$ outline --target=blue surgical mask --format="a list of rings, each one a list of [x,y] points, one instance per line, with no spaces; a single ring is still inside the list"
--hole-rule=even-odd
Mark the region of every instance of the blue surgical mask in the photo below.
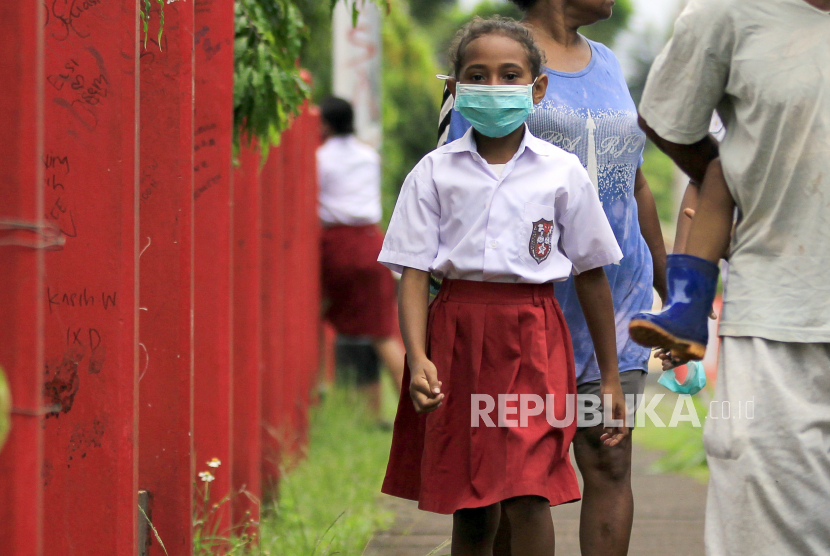
[[[458,84],[456,93],[455,108],[460,114],[466,118],[477,131],[488,137],[504,137],[519,128],[527,119],[534,109],[533,95],[533,85],[490,85]]]
[[[705,369],[702,363],[698,361],[689,361],[687,364],[688,373],[684,382],[680,384],[677,380],[674,369],[666,370],[657,382],[671,391],[680,394],[694,395],[704,388],[706,384],[706,374]]]

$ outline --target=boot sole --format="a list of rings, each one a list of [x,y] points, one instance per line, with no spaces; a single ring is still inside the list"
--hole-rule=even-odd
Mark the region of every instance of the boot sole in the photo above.
[[[643,320],[631,320],[629,327],[629,332],[632,339],[638,344],[647,347],[657,347],[671,350],[673,357],[677,359],[698,361],[703,359],[706,346],[699,343],[679,338],[670,333],[663,328],[649,321]]]

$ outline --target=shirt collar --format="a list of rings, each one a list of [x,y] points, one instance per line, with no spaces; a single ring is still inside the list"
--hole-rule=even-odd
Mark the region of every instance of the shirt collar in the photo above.
[[[523,124],[525,129],[523,138],[514,158],[518,158],[524,151],[527,148],[539,155],[544,156],[549,155],[545,147],[548,145],[542,140],[536,137],[531,133],[526,124]],[[444,153],[457,153],[466,152],[477,153],[477,147],[473,135],[473,127],[470,127],[462,137],[450,143]]]

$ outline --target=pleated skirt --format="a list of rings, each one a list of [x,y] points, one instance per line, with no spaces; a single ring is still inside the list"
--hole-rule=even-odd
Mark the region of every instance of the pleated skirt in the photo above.
[[[437,368],[445,397],[441,407],[429,414],[417,415],[409,394],[410,370],[405,368],[387,471],[382,488],[383,493],[419,502],[419,509],[448,515],[460,509],[484,507],[513,497],[533,495],[546,498],[552,506],[580,499],[577,480],[569,456],[569,447],[576,430],[576,422],[563,426],[550,426],[545,413],[527,418],[526,427],[519,420],[518,410],[520,395],[535,394],[544,400],[548,394],[554,394],[556,419],[564,418],[566,394],[577,394],[572,346],[565,320],[553,294],[553,285],[507,284],[444,279],[440,293],[429,309],[427,355]],[[497,407],[489,414],[495,427],[488,427],[482,419],[474,428],[472,416],[474,394],[492,397]],[[507,394],[505,417],[501,423],[498,414],[499,396]],[[484,402],[476,401],[477,408],[485,407]]]

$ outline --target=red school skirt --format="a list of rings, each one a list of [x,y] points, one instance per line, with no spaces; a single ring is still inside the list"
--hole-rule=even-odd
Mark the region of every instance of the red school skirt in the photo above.
[[[419,502],[419,509],[448,515],[460,509],[483,507],[514,497],[533,495],[546,498],[552,506],[580,499],[578,484],[569,456],[569,448],[577,427],[575,422],[563,428],[550,427],[544,413],[528,419],[527,426],[498,427],[498,395],[503,394],[555,394],[556,419],[564,419],[566,394],[576,395],[576,380],[571,341],[565,320],[554,297],[552,285],[490,283],[459,280],[444,280],[440,293],[430,308],[427,335],[427,355],[436,366],[445,397],[441,407],[429,414],[417,415],[409,394],[409,369],[405,367],[388,466],[381,492]],[[472,394],[491,395],[497,406],[489,415],[496,427],[471,426]],[[517,410],[505,419],[519,419]],[[519,404],[507,402],[508,409]]]
[[[338,333],[353,336],[367,336],[375,338],[395,337],[398,328],[396,283],[390,271],[377,261],[383,242],[383,234],[375,224],[356,226],[339,225],[324,229],[322,236],[321,257],[322,283],[323,296],[328,304],[324,317],[335,327]]]

